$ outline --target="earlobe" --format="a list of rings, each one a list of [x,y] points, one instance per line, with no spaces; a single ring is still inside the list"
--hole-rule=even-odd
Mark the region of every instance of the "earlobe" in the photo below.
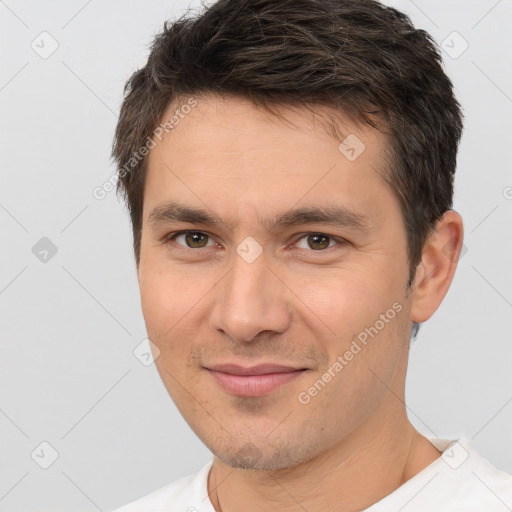
[[[461,216],[453,210],[448,210],[437,223],[435,230],[425,243],[421,262],[418,266],[412,292],[411,313],[411,320],[420,323],[429,319],[437,309],[446,295],[454,276],[462,248],[463,238],[463,224]]]

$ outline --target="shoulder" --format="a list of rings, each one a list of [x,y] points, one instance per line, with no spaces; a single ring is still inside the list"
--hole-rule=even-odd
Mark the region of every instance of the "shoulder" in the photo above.
[[[214,510],[208,497],[207,488],[207,478],[213,461],[210,461],[197,472],[179,479],[113,511],[116,512],[210,512]]]
[[[468,468],[467,477],[465,480],[466,488],[468,494],[472,493],[475,497],[480,497],[482,503],[489,507],[488,510],[502,510],[504,504],[510,510],[512,507],[512,475],[495,467],[490,461],[478,453],[471,443],[466,439],[462,439],[461,443],[467,447],[469,454],[469,460],[473,456],[474,464]]]
[[[470,439],[464,437],[448,444],[443,451],[436,469],[437,477],[437,493],[444,495],[444,503],[452,503],[460,510],[471,512],[479,512],[483,510],[487,512],[498,512],[504,509],[504,505],[510,510],[512,506],[512,475],[497,468],[488,460],[478,452]]]
[[[512,476],[494,466],[478,452],[470,439],[464,437],[459,439],[450,440],[428,437],[429,441],[441,452],[441,456],[390,494],[368,508],[364,512],[388,512],[392,510],[408,510],[416,512],[501,512],[512,509]]]

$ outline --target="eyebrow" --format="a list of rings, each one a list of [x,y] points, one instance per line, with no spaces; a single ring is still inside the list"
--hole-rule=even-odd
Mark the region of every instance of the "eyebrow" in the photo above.
[[[279,214],[275,217],[266,219],[258,218],[259,222],[269,231],[273,231],[298,225],[315,224],[327,224],[365,232],[369,232],[372,227],[367,216],[363,213],[354,211],[345,206],[335,205],[326,205],[324,206],[310,206],[293,209]],[[202,225],[212,227],[227,226],[230,231],[235,225],[205,210],[181,204],[171,201],[156,207],[152,210],[148,218],[148,224],[153,225],[181,222]]]

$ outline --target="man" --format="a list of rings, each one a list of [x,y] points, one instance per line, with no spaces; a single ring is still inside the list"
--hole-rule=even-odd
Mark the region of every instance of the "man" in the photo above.
[[[145,511],[254,512],[264,510],[295,511],[500,511],[512,508],[512,478],[482,458],[468,440],[425,438],[408,421],[404,399],[410,339],[440,305],[452,281],[463,242],[463,219],[451,209],[457,148],[462,133],[462,115],[434,42],[426,32],[414,28],[406,16],[373,0],[221,0],[194,18],[185,15],[157,36],[146,66],[129,79],[112,152],[119,168],[119,190],[125,195],[130,211],[143,314],[161,378],[185,420],[215,456],[202,470],[123,507],[118,512]]]

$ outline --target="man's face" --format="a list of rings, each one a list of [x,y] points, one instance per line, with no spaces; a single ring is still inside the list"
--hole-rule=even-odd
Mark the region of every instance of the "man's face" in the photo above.
[[[231,466],[259,469],[278,469],[293,466],[319,455],[362,428],[378,429],[395,414],[403,392],[409,344],[410,300],[405,296],[408,275],[406,235],[399,203],[379,174],[384,170],[381,153],[386,139],[374,128],[357,126],[342,117],[340,129],[345,137],[353,133],[341,150],[319,119],[306,109],[282,110],[290,124],[259,110],[246,100],[207,96],[198,98],[197,103],[150,152],[145,190],[140,262],[138,272],[143,312],[150,340],[161,350],[156,365],[167,389],[188,424],[217,457]],[[279,368],[259,367],[266,376],[240,376],[241,368],[213,368],[229,363],[256,374],[251,368],[257,365],[280,365],[288,368],[283,374]],[[178,206],[204,211],[203,218],[180,215]],[[322,218],[324,212],[338,214],[336,223]],[[205,215],[218,219],[218,224],[208,223]],[[302,215],[291,215],[300,208]]]

